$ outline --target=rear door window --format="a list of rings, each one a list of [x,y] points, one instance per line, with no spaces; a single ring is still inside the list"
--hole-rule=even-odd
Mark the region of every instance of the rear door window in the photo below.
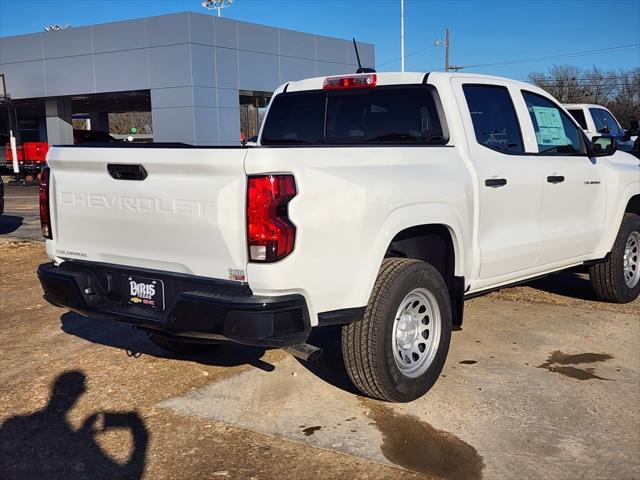
[[[436,105],[434,89],[423,85],[403,85],[339,91],[313,91],[285,93],[276,96],[266,119],[261,141],[263,145],[308,144],[340,145],[351,144],[389,144],[442,145],[447,143],[442,120]]]
[[[513,154],[524,153],[524,148],[519,123],[509,92],[506,87],[490,85],[463,85],[463,90],[472,120],[475,134],[478,143],[484,146],[503,153]]]

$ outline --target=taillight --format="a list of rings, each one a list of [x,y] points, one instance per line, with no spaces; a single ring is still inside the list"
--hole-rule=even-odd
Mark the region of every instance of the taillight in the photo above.
[[[248,177],[247,202],[246,208],[247,222],[247,238],[249,254],[249,260],[253,262],[275,262],[284,258],[292,252],[294,247],[296,228],[288,217],[288,203],[297,193],[293,175],[261,175]]]
[[[51,219],[50,215],[49,194],[49,185],[50,171],[48,166],[45,166],[42,170],[40,175],[39,196],[39,206],[41,227],[43,238],[52,239]]]
[[[323,90],[336,90],[351,89],[372,88],[377,86],[377,74],[361,74],[360,75],[338,76],[325,78],[323,86]]]

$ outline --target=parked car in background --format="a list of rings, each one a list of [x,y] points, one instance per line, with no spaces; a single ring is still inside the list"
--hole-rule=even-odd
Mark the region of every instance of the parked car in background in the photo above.
[[[563,105],[580,125],[590,139],[596,136],[609,135],[617,139],[617,149],[629,152],[633,151],[634,142],[628,130],[622,128],[620,124],[611,112],[606,108],[602,106],[593,104],[565,104]]]
[[[29,141],[16,146],[16,152],[19,168],[24,177],[30,179],[36,178],[43,167],[46,163],[46,157],[49,147],[48,142],[34,141]],[[7,163],[6,167],[10,169],[13,174],[12,166],[13,156],[9,143],[6,143],[4,150]]]

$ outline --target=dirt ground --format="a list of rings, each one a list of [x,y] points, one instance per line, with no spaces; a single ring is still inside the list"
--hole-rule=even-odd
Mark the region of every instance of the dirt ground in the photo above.
[[[44,302],[35,274],[36,266],[46,260],[43,244],[9,243],[0,244],[0,386],[0,421],[6,422],[0,429],[1,460],[0,475],[1,479],[54,478],[77,479],[114,478],[183,479],[214,478],[263,479],[315,477],[319,470],[328,478],[390,479],[420,478],[414,474],[345,455],[277,439],[217,423],[188,418],[152,407],[158,401],[194,390],[217,379],[235,375],[250,367],[246,362],[262,355],[261,362],[272,362],[285,355],[282,351],[245,351],[238,355],[230,349],[214,359],[183,360],[172,358],[151,346],[140,332],[131,331],[130,346],[133,350],[145,348],[150,353],[133,360],[125,351],[96,343],[89,343],[65,331],[83,327],[83,321],[70,314],[60,322],[62,311]],[[102,432],[110,416],[120,427]],[[131,452],[135,437],[139,450]],[[87,429],[91,416],[97,420]]]
[[[390,453],[383,452],[393,466],[263,433],[198,416],[181,414],[158,406],[160,402],[187,395],[198,397],[201,388],[257,370],[267,369],[288,355],[281,351],[222,346],[215,354],[194,358],[178,358],[165,353],[148,342],[144,334],[132,329],[96,324],[45,303],[34,269],[46,259],[42,243],[8,242],[0,244],[0,479],[56,478],[75,479],[114,478],[186,479],[197,478],[269,479],[327,478],[370,479],[447,478],[446,472],[415,469],[414,441],[401,440]],[[639,334],[640,302],[620,306],[595,302],[581,273],[574,273],[539,282],[535,288],[523,287],[505,290],[468,302],[468,311],[483,314],[495,302],[517,302],[576,308],[576,317],[584,310],[597,310],[626,318],[632,336]],[[384,415],[384,407],[373,402],[368,407],[384,434],[399,436],[393,425],[407,435],[450,435],[434,429],[421,431],[414,423],[395,420],[397,414]],[[627,402],[633,410],[640,404],[640,390],[637,366],[640,351],[635,350],[625,381],[636,395]],[[636,478],[640,476],[640,465],[624,454],[636,445],[640,456],[640,433],[622,448],[625,476],[636,467]],[[562,353],[550,358],[547,371],[562,373]],[[481,478],[483,465],[476,455],[469,478]],[[640,429],[639,415],[632,413],[626,422],[629,429]],[[470,447],[462,442],[453,446],[464,454]],[[596,362],[608,359],[580,359],[568,363]],[[491,380],[498,391],[504,380]],[[477,360],[462,360],[459,369]],[[606,457],[614,470],[617,459]],[[411,473],[400,466],[424,472]],[[549,453],[539,453],[542,460]]]

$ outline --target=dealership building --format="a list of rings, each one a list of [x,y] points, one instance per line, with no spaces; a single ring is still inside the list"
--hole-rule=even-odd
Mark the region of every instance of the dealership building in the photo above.
[[[73,144],[72,119],[82,119],[94,130],[109,131],[109,113],[151,112],[151,122],[147,133],[157,142],[182,142],[199,145],[238,144],[242,130],[249,138],[257,130],[264,110],[274,90],[282,83],[303,78],[356,72],[357,62],[352,41],[271,27],[189,12],[9,37],[0,37],[0,73],[4,74],[6,86],[16,112],[21,141],[46,141],[50,144]],[[373,67],[376,63],[373,44],[357,43],[363,66]],[[0,115],[0,133],[8,129],[7,113]]]

